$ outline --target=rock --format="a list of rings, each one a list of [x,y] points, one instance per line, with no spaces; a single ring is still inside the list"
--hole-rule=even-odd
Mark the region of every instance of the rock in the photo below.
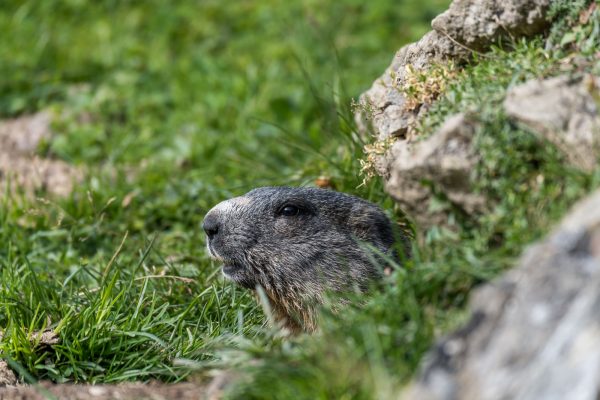
[[[401,137],[406,135],[411,123],[419,113],[419,108],[405,109],[406,98],[401,89],[406,82],[407,66],[411,66],[414,70],[425,71],[433,65],[450,60],[462,61],[469,57],[473,50],[481,51],[487,49],[503,37],[515,38],[527,35],[532,35],[543,32],[549,24],[544,16],[552,0],[454,0],[447,11],[435,18],[432,23],[433,30],[425,35],[418,42],[405,46],[398,51],[391,64],[380,78],[376,80],[371,88],[361,95],[356,120],[360,130],[364,132],[371,131],[380,141],[392,136]]]
[[[510,89],[503,104],[507,114],[512,118],[528,127],[542,138],[551,142],[563,151],[568,161],[575,166],[588,171],[593,170],[597,164],[597,160],[600,153],[600,115],[594,96],[600,95],[598,78],[590,77],[584,78],[572,78],[568,76],[561,76],[544,80],[532,80]]]
[[[47,112],[40,112],[35,114],[23,116],[17,118],[5,120],[0,122],[0,148],[2,153],[9,154],[13,156],[25,156],[32,155],[36,150],[42,140],[49,140],[52,134],[50,129],[51,119],[51,115]]]
[[[436,31],[450,37],[455,41],[472,50],[483,51],[503,37],[511,37],[530,36],[541,32],[548,27],[549,22],[545,16],[550,4],[550,0],[454,0],[447,11],[435,18],[432,22],[432,28]]]
[[[5,360],[0,359],[0,388],[6,386],[17,385],[17,379],[14,373],[10,368]]]
[[[372,87],[360,97],[356,121],[361,131],[371,130],[378,140],[384,140],[390,137],[404,138],[412,121],[417,117],[419,108],[410,110],[405,107],[406,98],[400,89],[406,80],[407,65],[413,66],[417,70],[425,70],[435,63],[440,63],[447,59],[458,58],[465,58],[469,53],[468,51],[451,40],[437,32],[433,31],[428,33],[418,42],[405,46],[397,52],[392,63],[381,77],[375,81]]]
[[[473,51],[484,51],[503,37],[516,38],[543,32],[550,25],[545,16],[552,0],[454,0],[447,11],[435,18],[432,23],[433,30],[417,42],[406,46],[398,51],[392,63],[381,77],[377,79],[369,90],[361,95],[355,117],[359,130],[364,133],[373,133],[376,143],[365,149],[368,161],[364,162],[384,178],[388,192],[405,207],[408,214],[426,226],[448,222],[445,213],[432,209],[432,191],[422,182],[432,180],[433,184],[453,203],[469,214],[481,210],[485,202],[482,197],[472,194],[468,177],[476,158],[465,140],[466,136],[460,134],[446,144],[447,137],[441,134],[420,144],[411,144],[415,123],[427,110],[431,102],[440,94],[435,91],[440,87],[430,88],[426,86],[425,91],[431,90],[424,99],[407,97],[407,84],[414,90],[415,73],[431,77],[438,68],[448,68],[469,58]],[[372,148],[381,143],[388,144],[392,139],[397,141],[392,147],[392,151],[384,154],[372,154]],[[448,145],[457,141],[461,142],[459,153],[450,155]],[[436,154],[435,159],[427,160],[427,153]],[[440,150],[434,150],[432,146],[443,146]],[[459,160],[463,155],[468,158]]]
[[[66,196],[73,190],[73,183],[81,178],[82,173],[72,166],[59,160],[53,160],[36,157],[14,157],[0,152],[0,187],[4,188],[4,184],[9,183],[10,191],[21,190],[27,195],[32,195],[38,190],[42,190],[57,196]]]
[[[440,341],[426,359],[418,379],[404,394],[405,399],[479,399],[483,400],[510,399],[591,399],[597,399],[600,392],[600,268],[600,189],[576,206],[548,238],[529,248],[520,259],[516,268],[507,273],[500,279],[477,290],[471,301],[471,320],[466,326]]]
[[[29,337],[31,343],[36,345],[37,349],[48,350],[53,346],[60,343],[60,337],[53,331],[48,329],[43,331],[34,331]],[[5,360],[0,359],[0,399],[3,399],[1,391],[1,387],[17,385],[18,381],[16,376]],[[4,333],[0,331],[0,341],[3,341]]]
[[[458,114],[447,119],[443,126],[432,136],[422,141],[396,141],[389,153],[390,176],[386,183],[386,190],[403,208],[411,216],[423,227],[447,223],[447,210],[434,208],[432,204],[434,193],[442,195],[461,210],[469,214],[483,211],[485,207],[485,198],[472,192],[471,176],[479,159],[472,144],[477,125],[462,114]]]
[[[32,342],[41,347],[47,348],[51,347],[60,343],[60,338],[57,333],[50,329],[46,329],[46,330],[38,332],[34,332],[31,338]]]
[[[50,127],[51,119],[50,115],[44,111],[40,113],[3,121],[0,121],[0,194],[4,194],[6,185],[9,185],[9,192],[22,191],[27,195],[32,196],[36,191],[41,190],[57,196],[66,196],[72,191],[74,182],[82,179],[82,172],[76,168],[62,161],[39,157],[34,154],[41,141],[50,139],[52,134]]]

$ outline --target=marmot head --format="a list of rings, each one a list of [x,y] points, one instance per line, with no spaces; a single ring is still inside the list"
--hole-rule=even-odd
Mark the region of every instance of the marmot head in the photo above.
[[[223,272],[225,276],[240,285],[253,290],[260,286],[269,298],[275,318],[292,331],[311,331],[315,329],[315,306],[321,302],[326,291],[340,291],[366,288],[370,280],[381,275],[380,268],[373,263],[373,256],[363,243],[367,243],[383,253],[391,253],[394,240],[394,235],[390,221],[380,208],[362,199],[334,191],[313,188],[265,187],[252,190],[245,195],[222,202],[209,211],[204,219],[203,226],[208,238],[207,245],[210,255],[223,263]]]

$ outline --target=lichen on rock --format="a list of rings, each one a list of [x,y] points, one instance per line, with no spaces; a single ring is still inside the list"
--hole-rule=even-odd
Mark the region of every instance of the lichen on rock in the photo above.
[[[447,11],[432,20],[433,29],[418,41],[403,47],[396,54],[391,64],[380,78],[375,81],[370,89],[361,95],[360,102],[373,111],[369,116],[359,109],[356,118],[359,128],[365,132],[370,130],[379,141],[391,136],[400,137],[405,135],[411,121],[418,112],[418,106],[407,109],[405,105],[407,98],[401,89],[406,83],[411,70],[421,71],[426,70],[436,64],[442,64],[450,60],[457,62],[467,59],[474,51],[484,51],[503,37],[512,37],[529,36],[543,31],[549,26],[545,16],[551,0],[519,0],[501,1],[479,0],[454,0]]]
[[[542,32],[550,26],[546,16],[551,0],[513,0],[505,1],[473,0],[454,0],[446,11],[432,21],[433,30],[419,40],[400,49],[385,72],[360,99],[355,115],[358,127],[365,134],[373,134],[375,144],[366,147],[367,159],[362,165],[369,177],[376,171],[384,180],[386,189],[424,229],[435,224],[447,224],[446,211],[432,207],[435,195],[440,195],[467,214],[477,213],[485,209],[484,197],[474,192],[470,176],[477,165],[477,155],[472,145],[473,121],[467,121],[463,115],[449,118],[443,127],[423,141],[413,133],[416,122],[422,117],[444,89],[444,79],[451,79],[455,74],[454,67],[465,61],[475,52],[485,51],[502,39],[533,35]],[[436,79],[433,84],[427,84],[427,79],[414,79],[421,76],[431,76],[439,69],[448,73],[441,73],[442,80]]]

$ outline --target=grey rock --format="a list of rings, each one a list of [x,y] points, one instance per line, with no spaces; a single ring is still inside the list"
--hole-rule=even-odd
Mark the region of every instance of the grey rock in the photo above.
[[[0,152],[0,187],[4,193],[5,184],[9,186],[9,192],[21,191],[29,196],[33,196],[38,189],[57,196],[66,196],[70,194],[73,189],[74,182],[81,180],[82,174],[80,170],[60,160],[55,160],[37,157],[16,157]]]
[[[390,169],[390,176],[386,183],[386,190],[421,227],[447,223],[447,210],[432,207],[433,192],[444,195],[449,201],[468,214],[482,212],[485,208],[485,197],[474,193],[471,184],[471,175],[480,159],[472,146],[477,125],[462,114],[458,114],[447,119],[443,126],[434,134],[425,140],[419,141],[396,141],[388,153]]]
[[[16,377],[14,373],[10,368],[5,360],[0,359],[0,388],[6,386],[16,385],[18,382]]]
[[[48,140],[53,135],[50,128],[51,120],[51,115],[47,112],[38,112],[40,113],[22,116],[17,118],[0,121],[0,150],[4,153],[8,153],[14,156],[19,155],[30,155],[35,152],[38,146],[42,140]]]
[[[465,153],[441,157],[449,148],[433,149],[433,145],[448,146],[442,134],[421,145],[411,143],[415,121],[428,111],[429,104],[413,105],[414,99],[408,101],[402,90],[410,81],[409,74],[421,71],[426,73],[432,66],[451,61],[459,63],[469,58],[473,51],[484,51],[503,37],[515,38],[543,32],[549,25],[544,16],[552,0],[454,0],[446,12],[435,18],[432,23],[433,30],[416,43],[409,44],[398,51],[391,64],[380,78],[375,81],[370,89],[361,95],[355,117],[359,130],[364,134],[371,133],[379,143],[386,143],[392,138],[396,140],[391,151],[382,156],[369,156],[369,161],[383,178],[389,193],[405,207],[411,216],[426,226],[446,222],[445,213],[431,209],[432,199],[431,190],[426,189],[421,182],[432,179],[435,185],[440,186],[451,201],[470,213],[480,210],[484,200],[470,191],[468,173],[474,165],[475,156],[463,139]],[[427,153],[436,154],[435,160],[426,160]],[[451,158],[454,166],[445,165]],[[459,163],[461,156],[467,157]]]
[[[550,0],[454,0],[447,11],[435,18],[432,22],[432,26],[435,31],[448,36],[453,40],[470,49],[480,51],[485,50],[492,44],[502,37],[511,37],[530,36],[540,32],[547,28],[549,23],[545,16],[550,4]]]
[[[523,255],[515,268],[496,281],[477,290],[471,301],[471,320],[462,328],[439,342],[426,359],[417,382],[405,391],[404,399],[476,399],[480,400],[513,399],[597,399],[600,392],[600,266],[600,190],[596,192],[576,206],[548,238],[529,248]]]
[[[544,80],[532,80],[510,89],[504,103],[504,107],[508,115],[528,127],[542,138],[551,142],[563,151],[568,161],[573,165],[588,171],[595,168],[600,150],[600,116],[597,103],[593,97],[600,95],[598,88],[599,79],[591,76],[584,78],[572,78],[568,76],[561,76]]]
[[[52,135],[51,126],[51,115],[45,111],[35,114],[22,116],[17,118],[0,121],[0,193],[4,193],[7,185],[10,192],[21,191],[27,195],[33,196],[37,190],[42,190],[57,196],[66,196],[72,191],[74,182],[82,179],[82,171],[60,160],[39,157],[35,153],[41,141],[50,139]]]
[[[375,81],[370,89],[361,95],[359,102],[362,106],[356,116],[356,121],[361,131],[365,132],[371,130],[378,140],[383,140],[389,137],[397,137],[402,138],[406,135],[411,122],[417,117],[419,109],[411,110],[405,109],[406,98],[400,90],[406,79],[406,66],[411,65],[417,70],[424,70],[436,63],[455,58],[465,58],[470,52],[436,31],[431,31],[416,43],[410,44],[400,49],[395,56],[392,63],[381,77]]]
[[[398,51],[391,64],[380,78],[375,81],[370,89],[361,95],[356,120],[360,130],[364,132],[371,131],[380,141],[392,136],[401,137],[406,135],[411,122],[420,110],[405,110],[404,106],[406,98],[398,88],[405,84],[406,66],[410,65],[416,70],[425,70],[434,64],[449,60],[461,61],[469,57],[473,50],[480,51],[487,49],[503,37],[517,37],[531,35],[543,32],[549,25],[544,16],[552,0],[454,0],[448,10],[434,19],[432,23],[433,29],[417,42],[405,46]]]

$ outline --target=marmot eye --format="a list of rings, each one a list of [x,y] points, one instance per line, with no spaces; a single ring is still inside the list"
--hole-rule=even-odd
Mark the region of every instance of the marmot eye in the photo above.
[[[296,216],[300,214],[300,210],[301,209],[296,206],[292,205],[287,204],[289,205],[286,205],[281,208],[279,213],[280,215],[289,217]]]

